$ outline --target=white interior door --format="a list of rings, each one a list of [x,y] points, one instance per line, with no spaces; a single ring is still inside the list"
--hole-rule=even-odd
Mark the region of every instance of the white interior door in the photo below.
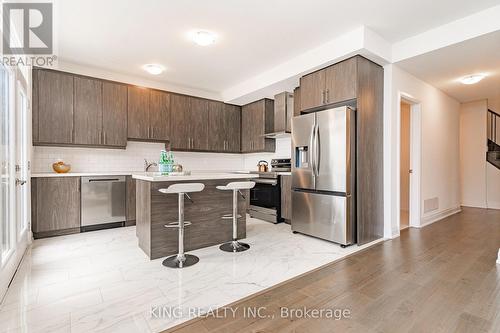
[[[28,131],[29,115],[29,101],[27,91],[27,82],[18,69],[10,69],[0,64],[0,169],[0,238],[1,242],[0,253],[0,299],[4,295],[26,249],[29,239],[29,207],[28,188],[27,184],[21,185],[20,179],[26,180],[29,175],[29,170],[20,166],[28,166],[29,153],[28,149],[29,135]]]

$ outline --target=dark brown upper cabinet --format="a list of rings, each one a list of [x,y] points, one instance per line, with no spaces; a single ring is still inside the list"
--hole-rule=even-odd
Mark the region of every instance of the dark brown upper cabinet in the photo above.
[[[155,90],[151,90],[150,95],[149,111],[150,131],[150,138],[154,140],[164,141],[168,141],[170,138],[170,120],[171,116],[170,111],[170,94],[165,92]]]
[[[102,89],[103,102],[102,111],[102,141],[104,145],[123,147],[127,146],[127,86],[123,84],[108,82],[102,82]]]
[[[158,142],[170,142],[173,150],[240,153],[241,139],[241,107],[211,100],[130,85],[74,74],[45,69],[35,68],[33,72],[33,145],[50,145],[122,148],[126,147],[128,139],[137,141]],[[262,130],[262,124],[267,124],[266,120],[259,120],[259,125],[251,127],[251,151],[265,151],[268,146],[263,138],[259,137]]]
[[[208,150],[208,115],[209,101],[204,99],[196,98],[190,98],[191,105],[189,114],[191,114],[189,118],[191,125],[190,131],[191,143],[190,150],[199,150],[204,151]]]
[[[128,138],[132,140],[147,141],[166,141],[170,140],[170,94],[165,92],[139,87],[130,86],[128,89]]]
[[[103,81],[80,77],[74,77],[74,133],[73,144],[89,145],[97,145],[102,144],[103,139],[102,128],[102,82]]]
[[[241,139],[240,131],[241,127],[241,107],[234,105],[224,104],[224,127],[226,130],[226,147],[225,151],[235,153],[237,153],[241,151],[240,143]]]
[[[293,116],[298,116],[300,115],[301,105],[301,97],[300,93],[301,91],[300,87],[296,87],[294,90],[294,109]]]
[[[325,87],[325,70],[320,70],[304,76],[300,78],[301,99],[301,110],[305,110],[324,105]]]
[[[150,93],[149,89],[138,87],[128,87],[128,133],[127,137],[130,139],[135,139],[139,140],[144,139],[149,139],[150,132],[149,111],[149,97]]]
[[[240,130],[241,108],[237,106],[214,101],[209,101],[209,151],[221,152],[236,153],[240,151]]]
[[[226,133],[225,114],[225,108],[223,103],[218,102],[214,101],[209,101],[209,133],[210,131],[209,140],[209,149],[212,151],[226,151]]]
[[[171,148],[175,150],[205,151],[209,151],[208,134],[208,117],[209,101],[204,99],[181,95],[173,94],[171,98],[172,120],[172,135]]]
[[[182,150],[186,150],[190,149],[191,140],[190,136],[191,132],[190,130],[191,126],[190,121],[190,97],[182,95],[173,94],[171,97],[171,124],[172,137],[170,142],[172,149]]]
[[[73,143],[78,145],[97,146],[125,147],[127,143],[127,94],[126,85],[82,77],[74,77],[74,138]]]
[[[243,106],[241,110],[241,151],[245,153],[256,152],[275,152],[275,139],[264,138],[264,134],[267,133],[272,132],[274,127],[274,101],[267,99],[263,99]]]
[[[300,79],[300,99],[301,111],[315,108],[330,104],[337,103],[357,98],[357,67],[358,57],[351,58],[323,69],[304,76]]]
[[[73,105],[73,95],[74,79],[72,75],[64,73],[46,70],[38,70],[34,78],[38,81],[34,85],[37,89],[37,99],[32,102],[37,105],[33,108],[37,113],[34,118],[38,123],[33,126],[39,134],[34,136],[38,139],[36,143],[51,144],[73,144],[73,118],[74,114]]]
[[[91,146],[124,148],[126,144],[127,94],[125,85],[73,74],[43,69],[33,69],[33,145]]]

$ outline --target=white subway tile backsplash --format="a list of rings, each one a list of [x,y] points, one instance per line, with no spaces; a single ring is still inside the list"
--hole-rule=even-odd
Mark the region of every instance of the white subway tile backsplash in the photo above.
[[[33,147],[32,173],[52,172],[52,163],[59,160],[72,165],[72,172],[132,171],[143,171],[145,158],[152,161],[157,161],[161,150],[164,149],[164,144],[158,143],[128,142],[126,149],[109,149],[65,147],[47,147],[37,146]],[[276,153],[234,154],[204,153],[180,152],[174,152],[175,162],[183,165],[184,169],[197,171],[206,170],[256,170],[256,165],[259,160],[265,160],[269,162],[273,158],[289,158],[291,153],[291,140],[287,138],[277,139],[276,148]]]

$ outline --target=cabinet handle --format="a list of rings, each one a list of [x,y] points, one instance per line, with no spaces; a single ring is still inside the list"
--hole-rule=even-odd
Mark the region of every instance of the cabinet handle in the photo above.
[[[190,145],[191,143],[190,138],[188,138],[188,149],[190,149]]]
[[[103,143],[106,144],[106,132],[103,132]]]
[[[150,128],[148,125],[147,137],[150,138]]]
[[[326,92],[326,103],[329,103],[329,89],[327,89]]]
[[[151,125],[151,137],[149,138],[153,138],[154,136],[154,129]]]

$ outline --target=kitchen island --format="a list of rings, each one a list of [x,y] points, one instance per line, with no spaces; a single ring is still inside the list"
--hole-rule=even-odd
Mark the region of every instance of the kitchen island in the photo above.
[[[223,215],[232,214],[232,191],[223,191],[216,189],[216,186],[225,185],[230,182],[250,180],[259,176],[255,174],[227,173],[194,173],[190,175],[174,176],[167,176],[156,173],[138,173],[131,175],[136,181],[136,230],[139,246],[151,259],[155,259],[178,253],[178,228],[165,228],[165,224],[178,221],[178,194],[160,194],[159,189],[167,187],[175,183],[186,183],[193,182],[206,184],[202,192],[188,194],[193,202],[186,199],[184,209],[185,221],[191,221],[191,225],[186,227],[184,237],[184,246],[187,251],[220,244],[232,240],[232,222],[228,219],[222,219]],[[240,197],[238,201],[238,213],[243,217],[238,220],[238,238],[246,238],[246,217],[247,201]],[[250,191],[247,190],[242,192],[248,199]]]

